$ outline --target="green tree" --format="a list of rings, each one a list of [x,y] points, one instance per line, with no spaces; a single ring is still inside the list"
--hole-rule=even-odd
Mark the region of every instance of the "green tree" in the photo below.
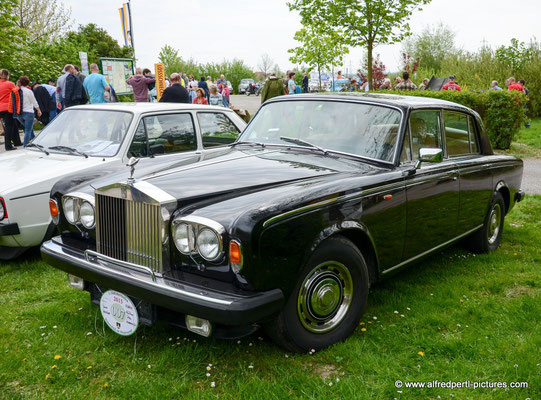
[[[178,50],[166,44],[161,49],[159,53],[158,60],[159,58],[160,63],[164,64],[165,72],[168,76],[175,72],[180,72],[183,64],[182,58],[178,55]]]
[[[416,34],[405,40],[403,47],[403,52],[415,59],[420,58],[420,64],[423,68],[430,69],[437,71],[441,70],[443,60],[448,56],[456,52],[454,40],[455,38],[455,32],[449,27],[441,23],[433,27],[429,26],[425,27],[420,34]]]
[[[17,21],[17,26],[27,32],[27,38],[29,42],[34,42],[42,39],[51,42],[58,38],[68,29],[71,22],[71,8],[65,7],[63,3],[56,0],[18,0],[17,6],[13,8],[13,15]],[[2,0],[2,2],[7,1],[12,0]]]
[[[79,54],[80,50],[88,54],[89,63],[99,63],[99,57],[131,58],[132,48],[122,47],[103,29],[94,24],[80,25],[77,31],[72,31],[53,41],[41,39],[33,42],[26,42],[24,46],[11,53],[7,63],[8,67],[16,76],[25,75],[29,76],[31,80],[42,82],[60,76],[64,64],[80,64]]]
[[[254,71],[244,63],[244,61],[238,59],[234,59],[231,61],[225,60],[220,63],[210,63],[200,66],[202,73],[206,76],[218,77],[223,74],[228,81],[230,81],[233,87],[234,91],[236,91],[241,80],[241,79],[248,78],[254,79],[255,77]]]
[[[321,32],[314,26],[308,26],[296,32],[294,38],[301,44],[297,47],[287,51],[292,54],[290,61],[294,63],[301,64],[305,63],[316,68],[318,72],[319,80],[319,87],[321,91],[321,75],[322,69],[331,67],[333,65],[342,64],[343,56],[348,53],[348,48],[342,44],[339,34],[334,31]]]
[[[76,49],[76,60],[78,60],[78,52],[81,51],[87,52],[89,63],[99,63],[99,58],[103,57],[122,58],[133,58],[133,49],[128,46],[121,47],[117,41],[111,37],[107,31],[93,23],[85,25],[79,25],[78,30],[69,32],[62,39],[64,47],[71,47]]]
[[[510,46],[501,46],[496,50],[495,55],[496,59],[509,67],[513,71],[517,71],[521,70],[528,61],[529,61],[533,54],[534,50],[532,46],[526,46],[524,42],[519,42],[516,38],[512,38]]]
[[[294,0],[288,3],[289,9],[300,12],[301,21],[304,26],[316,26],[321,30],[338,34],[344,44],[354,47],[362,46],[367,48],[368,80],[369,85],[372,90],[372,72],[374,47],[380,44],[389,44],[401,41],[410,34],[409,19],[413,11],[430,2],[430,0]]]
[[[26,32],[18,27],[17,22],[17,18],[14,12],[18,5],[17,0],[1,0],[0,5],[0,68],[9,68],[11,62],[12,54],[16,52],[22,45]]]

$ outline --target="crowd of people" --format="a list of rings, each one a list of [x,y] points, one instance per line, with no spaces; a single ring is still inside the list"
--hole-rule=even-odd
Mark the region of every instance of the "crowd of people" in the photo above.
[[[193,75],[188,75],[185,73],[180,72],[172,74],[165,79],[165,89],[158,102],[170,102],[220,106],[230,108],[230,98],[231,92],[229,87],[229,83],[223,75],[213,81],[211,76],[202,76],[198,82]],[[136,68],[136,74],[128,78],[126,82],[133,88],[135,102],[149,102],[156,101],[157,97],[157,90],[155,84],[155,79],[149,69]]]
[[[64,109],[71,106],[88,103],[95,104],[118,101],[114,88],[107,81],[96,64],[90,64],[90,76],[83,75],[76,65],[67,64],[57,79],[50,78],[47,83],[31,82],[27,76],[20,76],[15,84],[10,79],[9,71],[4,69],[0,70],[0,116],[3,124],[5,139],[5,150],[9,151],[21,146],[27,146],[34,137],[34,118],[46,125],[51,121]],[[184,103],[230,107],[230,84],[223,75],[213,80],[211,76],[201,76],[199,81],[185,73],[177,72],[166,78],[166,87],[159,101],[163,102]],[[278,78],[274,73],[267,78],[261,93],[262,103],[271,98],[283,95],[309,92],[309,77],[304,73],[301,85],[297,85],[295,72],[288,70],[287,77]],[[149,69],[136,68],[136,74],[128,78],[126,83],[132,87],[135,102],[153,102],[157,99],[156,82]],[[396,76],[394,86],[389,78],[385,78],[377,90],[399,90],[408,91],[429,89],[429,79],[425,78],[419,87],[413,83],[408,72],[403,72],[401,77]],[[368,83],[359,70],[357,74],[343,86],[342,91],[368,91]],[[508,91],[518,91],[530,95],[523,79],[516,81],[514,77],[509,77],[505,83]],[[440,90],[462,91],[461,86],[455,81],[455,76],[451,75]],[[504,91],[494,79],[489,90],[494,91]],[[19,136],[19,124],[24,130],[24,138],[22,143]],[[336,79],[345,79],[339,70]]]
[[[119,101],[115,91],[101,73],[97,64],[90,64],[90,74],[87,76],[81,73],[78,66],[67,64],[57,79],[51,78],[45,83],[31,82],[27,76],[20,76],[14,84],[11,80],[9,71],[4,69],[0,70],[0,117],[3,125],[5,150],[10,151],[22,146],[26,147],[35,136],[33,127],[35,119],[45,126],[66,108],[76,105],[91,103],[95,104]],[[200,81],[196,81],[193,76],[174,72],[166,81],[166,88],[159,102],[168,102],[206,104],[226,107],[230,106],[230,89],[224,75],[213,81],[211,77],[201,77]],[[149,69],[136,68],[136,74],[127,79],[127,84],[132,85],[135,102],[149,102],[156,101],[155,79]],[[24,138],[21,142],[19,134],[19,125],[24,129]]]

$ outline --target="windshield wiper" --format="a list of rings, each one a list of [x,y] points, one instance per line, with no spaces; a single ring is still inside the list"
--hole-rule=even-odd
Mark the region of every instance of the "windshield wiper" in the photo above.
[[[25,147],[35,147],[39,149],[39,150],[43,152],[47,155],[51,154],[41,145],[34,143],[30,143]]]
[[[264,148],[266,146],[265,144],[261,142],[243,141],[240,141],[232,143],[232,147],[237,145],[240,144],[249,144],[256,145],[260,146]]]
[[[88,155],[74,148],[67,146],[57,145],[59,146],[53,146],[49,147],[49,150],[54,150],[67,151],[73,154],[76,154],[84,156],[86,158],[88,158]]]
[[[301,139],[289,137],[281,136],[280,139],[284,141],[307,146],[318,150],[327,155],[328,151],[321,147]]]

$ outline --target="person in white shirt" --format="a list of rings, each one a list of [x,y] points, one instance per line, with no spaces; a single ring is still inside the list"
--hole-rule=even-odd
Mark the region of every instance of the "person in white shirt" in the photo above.
[[[22,111],[21,115],[17,117],[18,119],[24,127],[24,137],[23,146],[26,147],[31,140],[35,137],[33,129],[34,119],[34,109],[36,110],[38,117],[41,116],[41,111],[32,90],[28,88],[30,82],[28,76],[21,76],[17,83],[22,92],[22,102],[21,107]]]

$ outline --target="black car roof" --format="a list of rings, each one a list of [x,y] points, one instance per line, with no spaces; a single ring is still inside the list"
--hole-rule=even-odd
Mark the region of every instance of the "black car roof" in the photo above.
[[[458,109],[472,113],[471,109],[462,105],[449,101],[433,98],[417,96],[398,95],[394,94],[378,93],[346,92],[338,92],[336,93],[329,92],[325,93],[285,95],[273,98],[269,102],[275,101],[308,99],[313,100],[317,99],[326,100],[357,100],[368,101],[375,104],[390,105],[397,106],[403,108],[423,108],[432,107]]]

